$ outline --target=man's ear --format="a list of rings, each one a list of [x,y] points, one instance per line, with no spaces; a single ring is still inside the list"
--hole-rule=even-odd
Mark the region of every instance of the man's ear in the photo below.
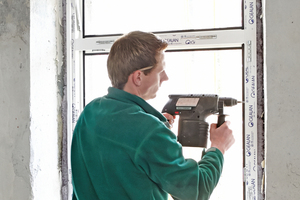
[[[140,86],[142,81],[142,73],[144,73],[139,70],[135,70],[137,71],[133,72],[132,77],[131,76],[133,84],[137,86]]]

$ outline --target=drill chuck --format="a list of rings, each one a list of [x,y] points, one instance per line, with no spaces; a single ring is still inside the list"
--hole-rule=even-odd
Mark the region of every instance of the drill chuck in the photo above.
[[[242,103],[241,102],[236,100],[237,99],[226,97],[221,97],[220,96],[219,101],[223,101],[225,107],[229,107],[237,105],[238,103]]]

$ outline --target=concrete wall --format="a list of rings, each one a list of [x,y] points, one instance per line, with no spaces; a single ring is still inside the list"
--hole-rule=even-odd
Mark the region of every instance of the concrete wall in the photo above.
[[[0,181],[0,199],[29,199],[31,194],[30,171],[29,162],[30,164],[30,73],[30,41],[29,37],[30,27],[30,9],[28,4],[24,2],[14,1],[0,1],[0,92]]]
[[[299,104],[300,100],[300,33],[300,3],[296,0],[289,1],[275,0],[265,0],[265,14],[264,18],[265,22],[265,52],[266,98],[266,125],[267,129],[266,134],[266,199],[271,200],[279,200],[286,199],[295,200],[300,198],[300,156],[299,152],[300,136],[299,130],[300,126],[299,119],[300,108]]]
[[[62,127],[60,109],[62,90],[62,53],[61,14],[60,0],[27,0],[23,1],[13,0],[1,0],[0,6],[0,123],[0,199],[7,200],[46,199],[60,199],[61,180],[60,167],[60,156]]]

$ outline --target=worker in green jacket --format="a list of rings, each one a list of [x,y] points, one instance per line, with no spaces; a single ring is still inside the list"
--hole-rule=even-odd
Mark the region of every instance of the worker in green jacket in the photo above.
[[[173,123],[173,116],[166,113],[161,114],[145,101],[156,97],[157,92],[163,81],[169,80],[165,71],[164,52],[167,46],[166,42],[158,38],[154,34],[136,31],[123,36],[114,43],[110,52],[107,63],[108,72],[112,85],[108,90],[108,94],[92,101],[85,107],[78,120],[73,135],[71,150],[71,159],[73,190],[73,200],[168,200],[168,193],[176,200],[208,200],[217,184],[221,174],[223,165],[223,155],[231,146],[234,142],[232,130],[228,128],[230,122],[226,122],[217,129],[215,124],[210,125],[210,133],[211,147],[204,154],[201,160],[185,159],[182,154],[182,146],[177,141],[175,134],[166,126],[166,121]]]

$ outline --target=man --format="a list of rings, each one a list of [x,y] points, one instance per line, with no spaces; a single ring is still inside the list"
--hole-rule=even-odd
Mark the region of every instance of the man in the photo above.
[[[223,165],[223,154],[234,142],[232,132],[228,127],[228,121],[217,129],[215,124],[211,125],[210,132],[211,148],[207,150],[200,162],[190,159],[185,159],[182,154],[182,148],[173,132],[166,125],[167,119],[172,122],[173,116],[160,113],[148,104],[145,100],[154,98],[163,81],[169,80],[165,71],[164,52],[168,44],[150,33],[135,31],[120,38],[112,46],[107,63],[108,73],[113,87],[109,87],[107,96],[97,98],[87,105],[79,118],[74,131],[71,150],[71,160],[74,192],[73,199],[86,200],[164,200],[168,199],[168,193],[172,195],[174,199],[199,200],[204,200],[208,199],[219,180]]]

